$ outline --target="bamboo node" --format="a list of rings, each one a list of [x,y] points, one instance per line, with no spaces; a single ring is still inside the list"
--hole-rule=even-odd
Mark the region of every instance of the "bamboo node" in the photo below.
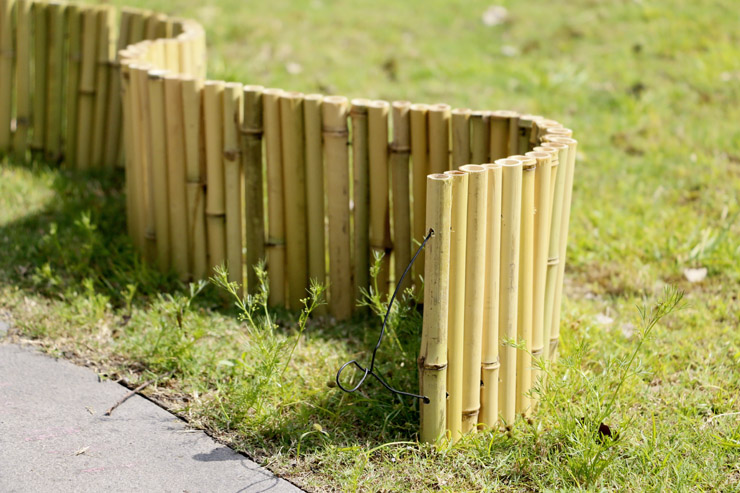
[[[500,360],[496,359],[498,360],[494,362],[482,362],[480,367],[484,370],[495,370],[500,368],[501,364],[500,365]]]
[[[205,211],[205,215],[209,217],[224,217],[224,219],[226,215],[225,212],[217,213],[213,212]]]
[[[262,127],[243,127],[241,128],[240,129],[240,133],[244,135],[255,135],[260,136],[264,134],[264,128]]]
[[[338,137],[348,136],[349,134],[347,127],[334,127],[322,126],[322,133],[325,135],[340,136]]]
[[[535,349],[533,348],[531,353],[533,357],[542,355],[544,350],[544,347],[540,347]]]
[[[241,153],[241,150],[237,149],[225,149],[223,153],[224,158],[229,161],[235,161]]]
[[[559,257],[552,257],[547,259],[547,265],[557,265],[559,262]]]
[[[397,154],[405,153],[409,153],[412,151],[411,150],[410,146],[406,145],[400,145],[395,143],[391,143],[390,145],[390,149],[392,153],[399,153]]]
[[[268,247],[278,247],[285,246],[285,241],[283,240],[269,240],[265,242],[265,246]]]
[[[480,406],[478,408],[470,410],[466,410],[461,413],[463,418],[471,418],[475,417],[479,414],[480,410]]]
[[[96,93],[95,89],[88,89],[80,88],[78,91],[79,94],[83,95],[94,96]]]
[[[427,365],[425,361],[420,361],[419,364],[420,368],[425,370],[436,371],[440,371],[444,370],[448,367],[448,363],[440,364],[428,364]]]

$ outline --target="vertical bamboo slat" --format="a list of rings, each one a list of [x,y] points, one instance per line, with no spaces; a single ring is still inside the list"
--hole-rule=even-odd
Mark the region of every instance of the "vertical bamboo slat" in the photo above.
[[[160,269],[165,272],[171,268],[170,228],[169,205],[170,199],[168,191],[167,148],[167,137],[165,115],[164,84],[163,77],[166,72],[152,69],[148,74],[149,106],[149,111],[151,138],[150,146],[151,158],[150,164],[151,170],[152,204],[154,216],[157,263]]]
[[[214,267],[226,264],[226,241],[225,208],[223,142],[223,101],[224,83],[220,81],[208,81],[204,84],[203,95],[203,115],[205,142],[206,174],[206,224],[208,244],[208,264],[211,271]]]
[[[471,147],[471,163],[477,164],[488,163],[490,155],[490,113],[483,111],[471,112],[470,121]]]
[[[392,104],[392,118],[393,138],[390,150],[390,164],[392,176],[393,243],[395,283],[399,281],[411,259],[411,247],[410,174],[409,164],[410,150],[410,127],[409,112],[410,102],[397,101]],[[405,277],[400,292],[403,293],[411,284],[411,277]]]
[[[129,128],[131,143],[130,151],[127,155],[128,166],[127,173],[127,191],[132,196],[128,199],[134,209],[128,216],[136,233],[134,243],[143,255],[147,255],[148,212],[149,200],[146,175],[147,169],[148,156],[144,148],[144,131],[148,126],[148,119],[144,118],[142,113],[144,92],[146,87],[142,82],[141,74],[142,70],[141,66],[133,63],[128,63]]]
[[[285,226],[286,248],[286,275],[288,287],[286,306],[294,310],[302,308],[301,299],[306,298],[308,283],[308,265],[307,237],[305,151],[303,93],[285,93],[280,99],[280,113],[282,146]]]
[[[82,11],[82,54],[78,92],[78,120],[76,154],[76,164],[79,169],[89,169],[93,163],[93,154],[92,156],[94,130],[93,126],[94,120],[94,111],[96,87],[96,80],[97,50],[99,41],[98,34],[98,10],[93,8],[87,8]]]
[[[353,177],[353,208],[354,228],[353,267],[355,291],[355,298],[360,299],[362,289],[368,290],[370,284],[369,280],[370,260],[371,256],[369,244],[370,198],[369,172],[368,109],[369,100],[363,99],[353,99],[350,113],[352,129],[351,134]]]
[[[64,100],[63,96],[64,58],[64,35],[65,5],[50,2],[47,11],[49,31],[48,62],[47,72],[48,80],[48,90],[46,98],[48,106],[45,136],[45,155],[48,160],[54,162],[60,160],[62,153],[62,104]]]
[[[368,106],[369,176],[370,205],[369,218],[370,227],[369,234],[369,245],[373,256],[382,255],[380,269],[376,281],[379,294],[388,293],[390,278],[391,253],[392,247],[390,229],[389,186],[388,139],[388,120],[389,104],[384,101],[372,101]]]
[[[454,109],[451,113],[452,152],[452,167],[457,168],[460,166],[471,163],[471,150],[470,145],[471,141],[470,130],[470,119],[471,113],[469,109]]]
[[[66,10],[67,18],[68,42],[67,57],[66,119],[65,152],[65,165],[71,168],[77,167],[77,134],[79,126],[78,117],[79,104],[78,100],[81,63],[82,38],[81,34],[82,20],[80,7],[76,5],[68,5]],[[128,216],[130,226],[135,228],[130,210]],[[129,189],[126,200],[130,200],[131,193]]]
[[[242,156],[245,179],[245,205],[247,288],[250,295],[259,292],[258,280],[254,267],[265,258],[265,232],[262,153],[263,115],[262,86],[244,86],[243,100],[244,114],[242,129]]]
[[[311,94],[304,97],[305,152],[307,219],[308,263],[308,277],[317,281],[323,285],[326,281],[326,269],[324,187],[323,155],[321,121],[321,104],[323,99],[323,95]],[[324,311],[322,305],[320,312]]]
[[[91,162],[93,166],[99,168],[106,165],[112,167],[116,165],[116,161],[106,162],[105,157],[107,118],[110,65],[114,57],[113,33],[114,13],[110,7],[100,7],[98,14],[98,22],[97,63],[95,79],[95,89],[93,131],[91,154]]]
[[[412,196],[413,200],[412,223],[413,231],[412,238],[415,245],[420,243],[425,235],[426,178],[429,173],[428,121],[428,106],[423,104],[413,104],[410,109],[411,152],[412,166]],[[416,287],[417,294],[421,296],[420,282],[425,269],[425,253],[421,252],[413,267],[413,281]]]
[[[229,276],[229,281],[238,283],[240,293],[244,283],[243,275],[242,246],[243,231],[242,222],[242,189],[243,185],[239,141],[239,134],[243,118],[242,94],[243,88],[241,83],[225,83],[223,94],[223,142],[224,186],[225,222],[225,250]]]
[[[517,116],[517,113],[511,111],[501,110],[490,113],[490,157],[491,161],[495,161],[517,153],[509,153],[510,130],[511,126],[510,121]]]
[[[329,238],[329,274],[330,288],[329,309],[331,314],[338,319],[346,319],[351,315],[353,306],[353,295],[351,273],[350,244],[349,175],[349,156],[347,147],[348,133],[348,102],[345,97],[331,96],[324,99],[322,106],[323,133],[326,170],[326,187],[332,192],[327,194],[327,210]]]
[[[429,107],[429,119],[428,123],[429,127],[429,169],[431,173],[442,173],[450,168],[450,106],[446,104],[436,104]]]
[[[263,93],[263,109],[267,183],[268,229],[266,246],[267,262],[267,269],[270,285],[269,301],[271,306],[285,305],[285,221],[283,205],[283,174],[279,99],[284,91],[277,89],[265,89]]]
[[[4,153],[10,150],[11,144],[11,126],[13,99],[13,82],[14,78],[13,73],[14,60],[13,41],[13,21],[12,17],[14,10],[15,0],[0,0],[0,152]]]
[[[46,97],[47,93],[48,35],[47,9],[45,4],[34,2],[32,6],[33,24],[33,52],[34,80],[32,106],[33,112],[31,121],[33,130],[32,135],[31,149],[37,151],[43,151],[45,143],[46,117],[47,107]],[[3,73],[11,73],[3,71]]]
[[[432,444],[446,433],[446,396],[449,278],[451,210],[452,202],[452,177],[444,174],[434,174],[427,177],[427,196],[426,227],[435,233],[426,246],[426,263],[424,277],[424,311],[420,355],[418,362],[421,394],[427,398],[420,405],[420,440]]]
[[[30,44],[31,40],[30,33],[30,18],[31,0],[18,0],[16,10],[16,128],[13,143],[14,155],[20,159],[25,159],[28,147],[29,130],[31,115],[30,85],[31,81],[30,64],[31,59]]]
[[[457,441],[462,435],[462,419],[464,379],[463,374],[464,356],[465,300],[467,219],[468,197],[468,174],[462,171],[454,170],[445,172],[452,177],[452,191],[450,245],[448,321],[448,356],[447,391],[448,395],[446,421],[447,428],[450,432],[452,441]]]
[[[108,72],[108,89],[106,113],[107,117],[105,134],[106,138],[103,162],[105,166],[112,166],[120,162],[121,151],[120,144],[122,131],[121,124],[121,114],[122,110],[120,94],[121,90],[121,76],[119,51],[128,47],[131,17],[131,12],[121,9],[117,41],[115,45],[115,51],[112,56]]]

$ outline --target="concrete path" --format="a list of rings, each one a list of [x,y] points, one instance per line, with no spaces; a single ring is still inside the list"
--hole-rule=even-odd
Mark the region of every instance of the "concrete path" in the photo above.
[[[0,327],[0,492],[104,492],[301,492],[297,488],[199,431],[189,430],[181,420],[140,396],[133,396],[107,417],[103,413],[129,391],[114,382],[99,382],[94,372],[62,360],[56,360],[24,347],[2,343],[4,327]]]

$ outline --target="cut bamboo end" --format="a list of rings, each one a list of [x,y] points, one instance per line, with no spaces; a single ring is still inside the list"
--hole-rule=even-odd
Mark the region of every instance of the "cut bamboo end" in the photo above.
[[[304,113],[306,168],[306,181],[308,257],[308,277],[322,284],[326,284],[326,253],[325,242],[324,171],[322,137],[322,125],[321,108],[323,96],[314,94],[304,96]]]
[[[413,230],[412,239],[415,245],[420,244],[425,236],[426,178],[429,173],[428,120],[428,106],[424,104],[412,104],[410,108],[411,157],[412,161],[412,226]],[[413,281],[418,296],[422,295],[421,280],[424,269],[425,254],[422,252],[417,259],[413,267]]]
[[[283,174],[279,98],[285,92],[279,89],[264,89],[263,94],[263,107],[267,195],[267,239],[266,243],[267,271],[270,283],[269,301],[271,306],[284,305],[286,300],[285,273],[285,223],[283,201]]]
[[[442,173],[450,168],[450,123],[451,113],[449,104],[439,104],[431,105],[428,110],[429,142],[429,171],[432,173]]]
[[[427,398],[421,403],[420,414],[421,421],[420,440],[429,443],[434,443],[446,434],[446,391],[449,282],[450,238],[452,194],[452,176],[441,174],[434,174],[427,177],[427,194],[426,227],[435,234],[429,241],[426,248],[426,258],[424,296],[425,301],[419,365],[421,393]]]
[[[455,168],[471,162],[471,129],[470,124],[471,114],[471,110],[467,109],[455,109],[451,111],[452,152],[452,166]]]
[[[391,155],[389,165],[392,173],[393,231],[392,243],[393,247],[393,259],[395,279],[396,284],[400,279],[411,260],[411,208],[410,195],[411,191],[409,162],[410,154],[410,118],[409,113],[410,103],[406,101],[397,101],[392,104],[392,117],[393,137],[390,149]],[[401,293],[405,292],[411,285],[411,277],[405,277],[401,286]]]
[[[368,104],[368,119],[369,191],[370,195],[369,224],[369,245],[373,256],[382,256],[380,267],[376,280],[378,292],[382,294],[387,294],[390,287],[391,254],[392,250],[390,223],[388,141],[388,117],[390,105],[384,101],[373,101]]]
[[[351,139],[352,152],[353,178],[354,256],[354,270],[355,298],[360,299],[362,295],[362,289],[367,290],[370,286],[369,277],[370,267],[369,227],[370,209],[368,123],[367,119],[369,99],[353,99],[351,109],[352,135]]]
[[[480,164],[489,162],[490,158],[491,147],[490,140],[491,136],[490,125],[490,112],[482,111],[476,111],[471,113],[470,118],[471,163]]]

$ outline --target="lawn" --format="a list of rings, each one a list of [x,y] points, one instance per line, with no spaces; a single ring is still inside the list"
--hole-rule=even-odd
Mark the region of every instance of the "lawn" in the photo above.
[[[552,367],[539,412],[504,431],[484,431],[438,448],[417,443],[418,407],[408,399],[391,395],[371,380],[357,394],[344,394],[332,383],[338,366],[354,357],[366,362],[379,330],[382,300],[364,300],[371,308],[348,323],[263,309],[258,299],[240,311],[222,287],[187,285],[144,265],[127,238],[120,172],[76,173],[42,162],[18,163],[5,158],[0,166],[0,316],[12,320],[11,338],[31,342],[52,354],[94,367],[105,377],[133,385],[161,376],[146,392],[178,414],[300,486],[316,491],[503,490],[740,490],[740,37],[735,1],[508,1],[505,22],[490,27],[481,20],[491,3],[478,1],[314,1],[221,2],[113,0],[109,4],[143,6],[200,20],[208,31],[210,77],[301,91],[510,110],[547,115],[574,129],[579,146],[570,234],[560,361]],[[378,362],[381,371],[395,388],[415,391],[420,317],[415,309],[397,306]],[[678,298],[675,289],[686,292],[679,309],[656,321]],[[706,277],[689,282],[686,269],[706,269]]]

